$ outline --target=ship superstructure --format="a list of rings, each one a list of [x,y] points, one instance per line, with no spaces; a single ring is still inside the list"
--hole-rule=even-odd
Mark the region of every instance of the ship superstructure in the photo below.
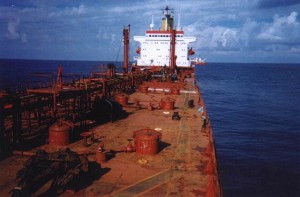
[[[159,29],[154,29],[154,22],[152,16],[152,22],[150,25],[150,29],[146,31],[146,36],[134,36],[134,40],[139,42],[140,46],[136,53],[140,53],[140,56],[133,59],[137,61],[137,66],[156,66],[179,67],[191,67],[192,65],[189,59],[189,49],[188,47],[189,43],[196,41],[196,37],[185,37],[184,32],[180,26],[180,19],[178,19],[178,23],[177,27],[174,27],[174,18],[172,14],[172,10],[167,6],[163,11],[163,16],[161,26]]]

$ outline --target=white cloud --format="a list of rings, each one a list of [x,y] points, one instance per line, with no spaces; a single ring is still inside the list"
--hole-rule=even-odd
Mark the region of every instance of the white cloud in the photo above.
[[[23,43],[28,42],[27,35],[28,34],[22,33],[21,36],[21,40]]]
[[[17,19],[13,21],[9,21],[8,24],[7,28],[8,32],[8,37],[11,39],[17,39],[21,36],[20,35],[18,32],[19,24],[20,24],[20,20],[18,19]]]
[[[49,13],[49,17],[60,17],[67,16],[82,15],[86,13],[87,13],[87,7],[82,4],[80,5],[78,6],[80,7],[67,7],[62,10],[55,12],[53,12]]]
[[[300,40],[300,26],[297,18],[298,12],[293,11],[286,15],[274,15],[272,22],[260,21],[256,21],[254,17],[248,17],[245,19],[240,19],[246,21],[239,26],[231,27],[225,24],[215,25],[208,25],[201,21],[196,22],[184,28],[186,34],[197,37],[197,42],[193,43],[195,50],[206,51],[252,51],[256,50],[271,51],[289,51],[293,52],[298,51]]]
[[[298,25],[298,23],[297,20],[296,22],[298,13],[296,12],[292,12],[287,18],[287,23],[290,24],[294,24]]]
[[[111,34],[111,42],[115,42],[116,40],[116,34]]]
[[[22,43],[23,41],[24,43],[28,41],[27,36],[27,34],[25,33],[20,33],[19,30],[20,23],[20,19],[16,19],[12,21],[10,21],[8,22],[7,27],[7,32],[8,32],[7,36],[9,39],[16,40],[20,39]]]
[[[291,49],[291,52],[300,54],[300,46],[296,47],[292,47]]]
[[[260,33],[257,37],[259,39],[271,42],[281,41],[284,39],[281,37],[276,35],[272,35],[272,32],[264,32]]]
[[[235,47],[233,46],[237,43],[238,39],[237,36],[237,32],[236,30],[226,29],[225,32],[223,32],[221,40],[222,44],[222,45],[224,48],[229,47]]]
[[[111,42],[111,43],[116,41],[116,34],[107,32],[103,32],[102,30],[99,30],[96,36],[97,39],[102,40],[107,40]]]
[[[264,24],[256,38],[263,41],[267,42],[278,43],[292,43],[300,39],[300,28],[298,20],[297,22],[297,17],[298,13],[294,11],[294,12],[289,13],[291,14],[287,16],[280,16],[276,14],[273,18],[273,22]]]
[[[193,35],[197,38],[197,42],[192,44],[195,45],[196,51],[198,47],[201,51],[203,50],[224,51],[239,50],[240,45],[239,44],[240,38],[239,40],[238,30],[235,28],[230,28],[219,26],[214,27],[208,26],[204,27],[198,24],[194,24],[189,26],[184,30],[189,34]],[[201,26],[201,30],[199,32],[200,27],[198,26]]]

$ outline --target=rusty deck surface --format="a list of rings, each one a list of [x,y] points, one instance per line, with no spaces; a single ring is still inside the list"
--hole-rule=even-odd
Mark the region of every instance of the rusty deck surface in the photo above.
[[[96,139],[98,138],[108,152],[110,150],[115,150],[114,154],[107,154],[107,161],[101,163],[101,168],[95,164],[90,169],[89,176],[79,181],[79,189],[75,193],[65,192],[61,196],[153,196],[221,196],[218,178],[214,145],[213,144],[212,132],[209,121],[205,129],[202,127],[203,121],[203,117],[207,117],[204,104],[200,94],[198,86],[194,84],[193,79],[187,79],[180,89],[180,95],[171,95],[167,92],[168,87],[164,87],[160,89],[157,83],[151,87],[152,83],[148,83],[149,89],[148,93],[137,92],[129,96],[129,104],[122,109],[128,113],[127,117],[111,123],[102,124],[91,129],[94,133]],[[145,128],[153,129],[162,133],[159,153],[155,155],[144,155],[137,153],[116,152],[127,146],[128,143],[127,138],[133,138],[133,132]],[[28,157],[15,155],[0,162],[0,196],[7,196],[9,192],[17,183],[16,176],[16,172],[21,168]],[[87,151],[96,151],[98,143],[92,143],[88,146],[83,146],[83,139],[68,145],[72,150],[80,152]],[[175,110],[167,110],[159,109],[159,101],[166,97],[175,99]],[[64,147],[54,147],[50,145],[39,147],[48,151],[55,151]],[[172,120],[173,111],[179,112],[180,120]],[[37,195],[45,192],[45,185],[33,195]],[[190,108],[187,104],[189,100],[194,100],[194,107]],[[89,161],[95,161],[95,155],[88,155]],[[138,98],[140,102],[140,106],[136,106],[135,102]],[[153,111],[148,109],[149,103],[152,103]],[[203,111],[199,109],[203,106]]]

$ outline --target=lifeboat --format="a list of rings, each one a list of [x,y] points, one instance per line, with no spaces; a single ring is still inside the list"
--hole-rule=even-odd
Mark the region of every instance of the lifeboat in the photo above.
[[[140,48],[140,47],[136,49],[136,53],[139,54],[140,54],[141,49]]]
[[[195,53],[195,52],[191,47],[188,51],[189,56],[190,55],[194,55]]]

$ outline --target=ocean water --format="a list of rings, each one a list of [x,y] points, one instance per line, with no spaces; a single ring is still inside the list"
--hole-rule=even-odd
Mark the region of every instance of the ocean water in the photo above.
[[[300,196],[300,64],[234,64],[208,63],[207,65],[196,67],[197,80],[201,90],[212,126],[216,149],[220,179],[225,197],[255,197]],[[15,86],[19,87],[21,83],[35,82],[32,77],[28,77],[30,73],[52,73],[55,78],[59,64],[63,66],[64,73],[75,73],[81,76],[87,76],[92,72],[100,71],[100,65],[109,62],[93,61],[70,61],[26,60],[0,60],[0,88],[9,87],[13,90]],[[120,62],[111,62],[118,66],[123,64]]]
[[[245,197],[268,196],[272,197],[281,196],[300,196],[300,65],[292,64],[224,64],[212,63],[205,66],[197,68],[197,78],[206,106],[212,125],[214,138],[216,145],[217,157],[221,183],[225,197]]]
[[[58,68],[61,65],[63,68],[63,76],[69,76],[75,74],[79,77],[85,77],[89,76],[91,72],[100,72],[102,64],[112,63],[118,66],[122,65],[122,62],[95,61],[79,61],[57,60],[25,60],[13,59],[15,60],[7,59],[0,59],[0,89],[7,88],[11,89],[13,91],[24,87],[27,85],[34,85],[36,81],[44,80],[46,77],[38,77],[30,75],[34,73],[45,74],[49,74],[54,78],[49,81],[56,79]]]

